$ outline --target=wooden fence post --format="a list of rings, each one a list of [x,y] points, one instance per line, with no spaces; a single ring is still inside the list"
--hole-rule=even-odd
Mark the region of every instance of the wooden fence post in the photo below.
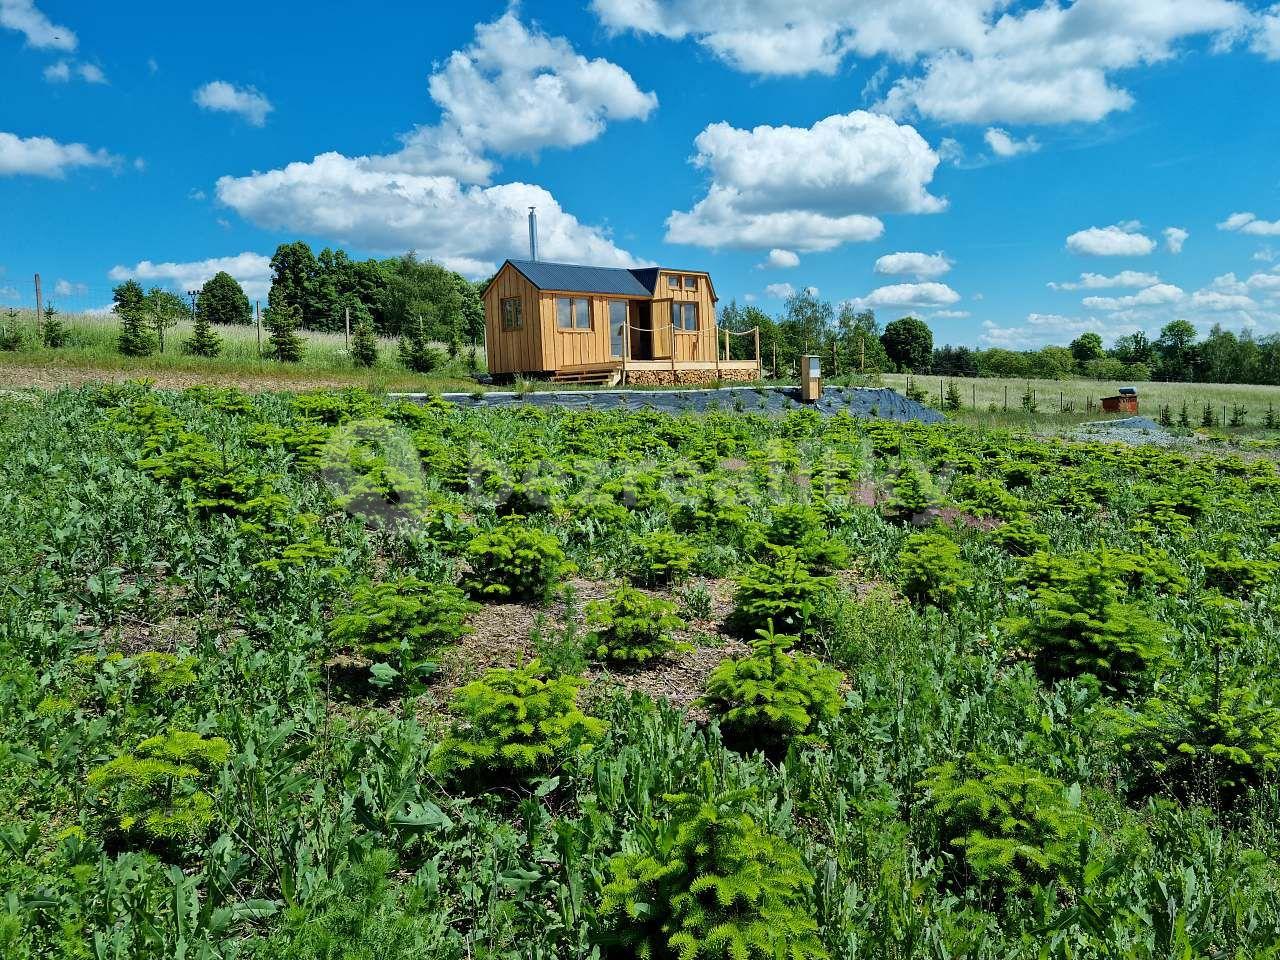
[[[350,314],[349,307],[344,307],[344,348],[350,353]]]
[[[34,278],[36,305],[36,333],[38,340],[41,336],[41,326],[43,315],[43,307],[41,278],[39,273],[35,273]]]
[[[713,335],[713,349],[715,360],[716,379],[720,382],[721,376],[720,372],[721,366],[721,361],[719,347],[719,335]],[[727,328],[724,331],[724,338],[727,347],[729,332]],[[725,360],[728,360],[727,350]]]
[[[255,301],[255,321],[257,341],[257,350],[260,361],[262,356],[261,320],[260,305],[260,301]]]

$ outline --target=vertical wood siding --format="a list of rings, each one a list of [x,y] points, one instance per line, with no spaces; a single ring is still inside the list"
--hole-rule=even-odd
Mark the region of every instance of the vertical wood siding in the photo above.
[[[675,303],[696,302],[698,309],[698,333],[674,332],[676,361],[714,361],[716,356],[716,343],[717,327],[714,302],[712,298],[709,278],[705,275],[697,274],[698,284],[696,291],[671,287],[667,279],[670,274],[664,271],[660,275],[655,297],[669,298]],[[664,321],[669,323],[671,318],[670,307],[663,304]]]
[[[562,293],[538,290],[513,266],[506,264],[485,292],[486,348],[491,373],[552,371],[580,365],[608,363],[611,359],[608,304],[611,299],[626,299],[601,295],[572,294],[589,300],[592,322],[591,330],[562,330],[557,326],[556,301]],[[699,361],[713,362],[716,358],[718,329],[708,276],[699,273],[697,290],[670,287],[666,271],[660,273],[652,309],[654,359],[670,359],[674,348],[676,362]],[[692,302],[698,304],[699,326],[697,333],[673,332],[671,323],[671,302]],[[524,330],[502,331],[500,303],[504,297],[520,296],[523,306]]]
[[[499,272],[486,290],[484,298],[486,322],[486,354],[490,373],[501,374],[552,369],[544,361],[541,346],[543,342],[540,329],[538,291],[517,269],[507,263]],[[501,319],[501,300],[510,297],[520,297],[522,304],[523,330],[503,331]]]

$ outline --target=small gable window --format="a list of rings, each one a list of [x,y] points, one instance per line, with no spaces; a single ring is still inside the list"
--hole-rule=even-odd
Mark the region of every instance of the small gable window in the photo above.
[[[696,290],[698,285],[698,278],[695,276],[684,276],[683,281],[683,287],[686,289]]]
[[[511,297],[501,299],[501,314],[502,330],[507,331],[521,330],[523,326],[522,315],[522,302],[520,297]]]

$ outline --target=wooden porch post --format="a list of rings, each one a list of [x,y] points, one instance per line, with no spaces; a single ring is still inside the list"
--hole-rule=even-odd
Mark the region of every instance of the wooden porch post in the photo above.
[[[762,379],[761,357],[760,346],[760,329],[758,325],[754,328],[755,355],[757,366],[757,379]]]
[[[719,337],[718,332],[713,331],[713,346],[715,354],[715,362],[716,378],[718,382],[721,377],[720,373],[721,361],[719,350]],[[725,333],[726,343],[728,336],[728,331],[726,328]]]
[[[676,386],[678,382],[676,370],[676,343],[674,321],[674,309],[672,312],[672,319],[670,323],[670,358],[672,377],[672,384]]]

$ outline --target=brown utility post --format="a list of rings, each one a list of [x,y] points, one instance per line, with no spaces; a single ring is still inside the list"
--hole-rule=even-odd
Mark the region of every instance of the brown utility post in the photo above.
[[[344,307],[344,348],[350,353],[350,314],[349,307]]]
[[[255,321],[257,341],[257,351],[260,360],[262,357],[261,324],[260,301],[255,301]]]
[[[43,307],[41,278],[39,273],[34,274],[34,280],[36,304],[36,327],[37,337],[40,337],[41,326],[43,315]]]

